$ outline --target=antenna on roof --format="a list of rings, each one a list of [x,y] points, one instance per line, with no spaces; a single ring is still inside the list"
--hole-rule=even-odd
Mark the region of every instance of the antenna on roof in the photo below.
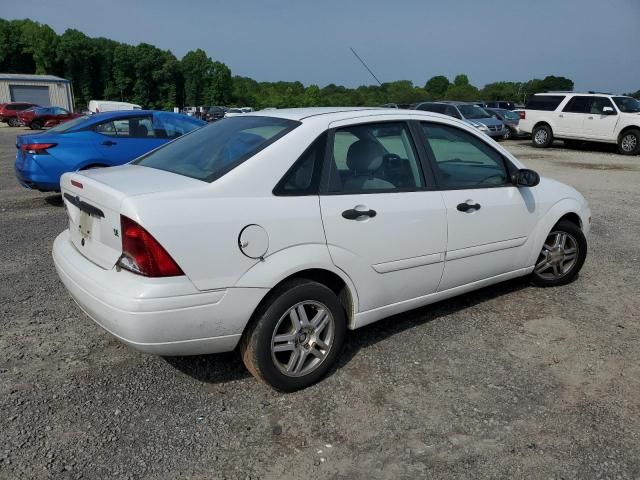
[[[372,71],[362,59],[356,52],[353,48],[350,47],[350,49],[355,56],[362,64],[381,87],[382,84]]]

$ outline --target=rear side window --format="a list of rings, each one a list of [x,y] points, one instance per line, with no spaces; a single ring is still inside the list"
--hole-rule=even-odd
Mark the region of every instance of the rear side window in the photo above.
[[[525,104],[525,109],[531,110],[554,111],[566,97],[565,95],[533,95],[528,101],[526,105]]]
[[[223,119],[194,131],[138,159],[132,163],[167,171],[209,182],[216,180],[298,126],[299,122],[280,118],[257,116],[239,116]]]
[[[590,110],[593,97],[583,96],[575,96],[569,100],[566,105],[563,109],[563,112],[572,113],[588,113]]]
[[[323,160],[325,155],[327,136],[326,132],[314,141],[294,164],[274,189],[274,194],[280,196],[296,196],[317,194]]]

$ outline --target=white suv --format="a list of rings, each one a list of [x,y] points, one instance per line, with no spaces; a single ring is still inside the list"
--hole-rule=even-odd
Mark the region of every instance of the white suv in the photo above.
[[[640,153],[640,102],[632,97],[593,93],[551,93],[536,94],[531,97],[521,114],[520,129],[526,133],[531,133],[533,146],[542,148],[550,146],[554,139],[563,139],[568,145],[573,141],[593,141],[618,144],[619,153],[627,155],[635,155]]]

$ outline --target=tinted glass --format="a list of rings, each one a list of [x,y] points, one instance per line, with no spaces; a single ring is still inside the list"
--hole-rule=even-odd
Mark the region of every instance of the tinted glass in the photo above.
[[[620,111],[626,113],[636,113],[640,112],[640,101],[634,98],[630,97],[612,97],[615,103]]]
[[[84,123],[89,117],[85,116],[82,116],[63,123],[61,123],[54,127],[48,130],[49,133],[64,133]]]
[[[615,110],[610,100],[606,97],[592,97],[592,101],[590,107],[589,113],[595,114],[600,115],[606,114],[604,112],[604,107],[608,107],[612,109],[615,114]]]
[[[210,182],[222,176],[298,126],[300,122],[278,118],[258,116],[239,116],[223,119],[196,130],[137,160],[132,163],[159,169]]]
[[[458,109],[462,115],[466,119],[475,119],[490,118],[491,116],[487,111],[480,107],[476,105],[459,105]]]
[[[176,138],[201,127],[203,123],[191,117],[180,115],[173,115],[166,113],[160,113],[155,115],[153,121],[153,126],[156,136],[163,138]]]
[[[278,184],[274,190],[274,194],[279,195],[301,195],[316,194],[320,178],[321,168],[324,159],[324,155],[327,139],[326,133],[320,136],[301,156]]]
[[[509,176],[504,160],[500,154],[484,142],[473,135],[457,128],[444,125],[423,123],[422,127],[427,144],[431,151],[435,162],[436,177],[438,184],[446,188],[476,188],[501,186],[509,183]]]
[[[342,128],[336,131],[332,148],[332,158],[329,175],[329,191],[335,193],[355,194],[360,193],[390,192],[404,190],[414,190],[424,186],[422,174],[408,128],[404,123],[386,123],[382,124],[359,125]]]
[[[525,109],[534,110],[550,111],[554,111],[560,104],[566,96],[564,95],[532,95],[528,101],[525,106]]]
[[[415,109],[419,110],[428,111],[437,113],[446,114],[447,105],[443,104],[431,103],[427,103],[429,104],[421,104]]]
[[[574,113],[588,113],[590,110],[593,97],[581,96],[575,96],[569,100],[563,109],[563,112]]]

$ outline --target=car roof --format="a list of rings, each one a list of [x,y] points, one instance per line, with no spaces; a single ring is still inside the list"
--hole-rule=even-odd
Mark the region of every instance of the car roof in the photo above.
[[[329,117],[331,121],[334,121],[353,117],[353,114],[357,112],[366,112],[368,115],[377,113],[389,115],[391,109],[379,107],[313,107],[311,108],[301,108],[279,109],[264,111],[257,111],[245,113],[248,116],[266,116],[299,121],[312,117],[324,116]],[[397,113],[399,109],[392,109],[393,113]]]
[[[592,96],[601,96],[624,97],[628,97],[628,95],[617,94],[601,92],[579,92],[557,91],[550,91],[544,92],[535,93],[534,96],[537,95],[544,96],[563,95],[568,96],[566,95]]]

